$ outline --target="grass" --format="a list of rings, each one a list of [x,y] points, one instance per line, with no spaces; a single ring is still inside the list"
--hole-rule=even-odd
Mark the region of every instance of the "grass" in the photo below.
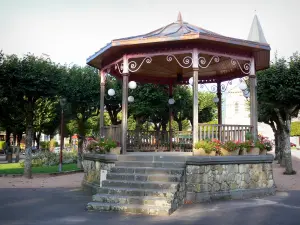
[[[21,164],[17,163],[9,163],[7,164],[0,164],[0,174],[23,174],[24,172],[24,168],[19,165]],[[48,173],[53,173],[58,172],[58,165],[54,165],[56,166],[38,167],[32,167],[32,173],[34,174],[43,173],[47,174]],[[67,164],[63,165],[63,171],[66,172],[64,171],[81,170],[79,169],[78,169],[76,164],[75,163],[73,164]]]

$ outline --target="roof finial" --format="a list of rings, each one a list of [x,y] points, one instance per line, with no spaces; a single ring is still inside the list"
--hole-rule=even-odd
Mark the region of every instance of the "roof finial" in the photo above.
[[[178,14],[177,21],[178,23],[182,24],[183,22],[180,10]]]
[[[266,44],[267,42],[264,35],[262,28],[258,19],[257,15],[255,14],[251,27],[248,37],[248,40],[257,42],[264,43]]]

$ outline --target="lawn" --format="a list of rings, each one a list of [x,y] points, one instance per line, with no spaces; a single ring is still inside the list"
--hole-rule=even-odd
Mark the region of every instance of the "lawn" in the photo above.
[[[11,163],[7,164],[0,164],[0,174],[23,174],[24,170],[25,169],[21,167],[19,163]],[[32,173],[38,174],[36,173],[53,173],[58,172],[58,165],[54,165],[56,166],[38,167],[32,167]],[[63,171],[66,171],[79,170],[76,164],[67,164],[63,165]]]

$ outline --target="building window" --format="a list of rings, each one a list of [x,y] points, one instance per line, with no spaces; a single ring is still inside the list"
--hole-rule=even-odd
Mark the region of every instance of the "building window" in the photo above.
[[[237,114],[239,110],[239,105],[237,101],[235,104],[235,114]]]

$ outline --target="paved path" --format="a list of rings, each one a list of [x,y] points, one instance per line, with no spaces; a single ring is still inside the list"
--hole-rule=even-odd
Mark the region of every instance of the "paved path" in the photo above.
[[[0,225],[58,225],[62,224],[87,225],[99,224],[112,225],[124,224],[133,225],[137,224],[150,225],[179,225],[183,224],[196,225],[206,224],[223,225],[292,225],[300,225],[300,187],[297,180],[300,173],[300,163],[297,152],[294,156],[294,165],[296,169],[299,168],[297,176],[282,176],[283,169],[274,164],[274,173],[276,182],[283,182],[282,186],[277,183],[279,191],[275,196],[257,199],[234,201],[223,201],[211,203],[192,205],[185,205],[169,217],[160,217],[129,215],[118,213],[108,212],[89,212],[85,211],[85,204],[91,200],[91,196],[81,192],[79,188],[83,173],[54,177],[40,176],[30,180],[27,180],[21,177],[12,178],[6,177],[0,177]]]

